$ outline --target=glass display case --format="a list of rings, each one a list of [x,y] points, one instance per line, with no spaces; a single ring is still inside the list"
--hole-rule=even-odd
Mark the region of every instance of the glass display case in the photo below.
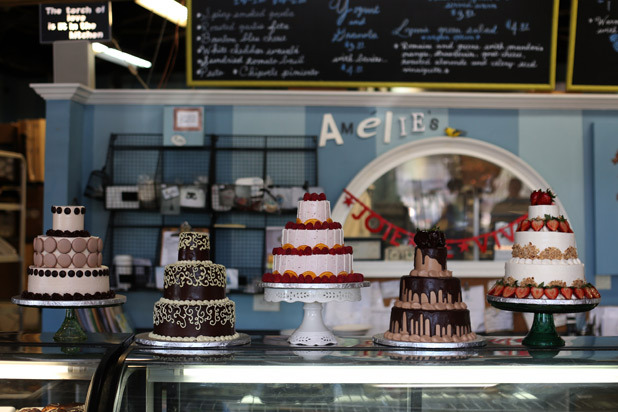
[[[98,400],[105,389],[94,384],[102,381],[101,377],[107,373],[107,368],[114,365],[111,359],[116,359],[130,343],[132,334],[107,335],[103,334],[89,334],[87,340],[79,343],[63,344],[53,341],[53,333],[30,334],[26,333],[0,333],[0,411],[7,412],[22,408],[33,407],[41,408],[54,403],[64,404],[85,403],[91,399],[90,404],[99,404]]]
[[[517,410],[572,411],[582,410],[615,411],[618,407],[618,338],[598,337],[565,337],[566,346],[559,349],[530,350],[521,344],[522,338],[488,337],[484,348],[446,351],[378,346],[368,337],[339,338],[336,347],[293,347],[287,344],[285,336],[252,336],[252,343],[246,346],[204,350],[155,349],[132,344],[120,357],[117,368],[107,376],[107,386],[116,388],[115,395],[102,397],[98,410],[131,411],[393,411],[513,411]]]

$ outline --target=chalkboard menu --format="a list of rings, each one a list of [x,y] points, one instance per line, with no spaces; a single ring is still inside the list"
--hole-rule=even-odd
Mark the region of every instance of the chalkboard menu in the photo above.
[[[189,22],[187,32],[188,61],[187,72],[188,84],[192,86],[336,87],[401,86],[453,89],[525,89],[548,90],[554,88],[558,0],[494,0],[472,1],[423,0],[189,0]]]
[[[618,0],[573,0],[571,15],[571,29],[567,77],[567,90],[580,91],[618,91]]]

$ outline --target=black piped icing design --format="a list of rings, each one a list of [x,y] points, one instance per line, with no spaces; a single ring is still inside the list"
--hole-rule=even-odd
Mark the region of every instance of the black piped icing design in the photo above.
[[[28,275],[52,277],[62,277],[60,278],[69,277],[69,278],[76,277],[80,278],[83,277],[90,277],[109,276],[109,269],[95,269],[83,270],[79,269],[63,270],[59,270],[43,269],[30,267],[27,271]]]

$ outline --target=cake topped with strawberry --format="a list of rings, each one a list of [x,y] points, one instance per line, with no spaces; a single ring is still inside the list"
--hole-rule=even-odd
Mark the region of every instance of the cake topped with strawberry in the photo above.
[[[584,266],[578,257],[575,235],[568,221],[561,212],[559,206],[555,204],[555,196],[551,190],[535,190],[531,194],[527,218],[520,223],[515,234],[511,259],[505,263],[505,277],[497,282],[488,294],[495,296],[532,299],[568,299],[599,298],[597,290],[585,280]]]
[[[282,245],[273,249],[273,271],[263,275],[262,281],[268,283],[337,283],[360,282],[364,281],[363,275],[353,271],[353,247],[344,245],[344,236],[341,223],[332,221],[330,204],[324,193],[305,193],[303,199],[298,203],[297,218],[295,222],[287,222],[282,232]]]

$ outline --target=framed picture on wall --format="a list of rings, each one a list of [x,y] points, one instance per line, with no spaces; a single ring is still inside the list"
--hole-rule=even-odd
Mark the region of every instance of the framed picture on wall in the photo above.
[[[353,249],[354,260],[383,260],[383,255],[382,240],[379,238],[349,238],[345,237],[345,246],[351,246]]]

